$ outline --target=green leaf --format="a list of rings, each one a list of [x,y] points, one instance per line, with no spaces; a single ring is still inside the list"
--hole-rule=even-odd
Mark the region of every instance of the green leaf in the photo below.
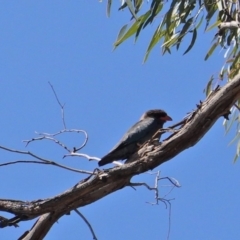
[[[124,35],[120,34],[120,32],[119,32],[118,36],[120,35],[120,38],[117,38],[116,42],[114,44],[114,48],[116,48],[118,46],[124,41],[130,37],[135,33],[136,33],[137,30],[139,26],[139,22],[137,21],[136,20],[133,24]],[[124,27],[120,30],[121,31]]]
[[[233,124],[238,118],[238,116],[236,116],[236,112],[234,112],[234,116],[232,116],[230,121],[227,121],[230,123],[227,124],[225,134],[227,134],[231,128]],[[240,135],[239,134],[228,144],[230,145],[238,138],[239,138]]]
[[[170,24],[171,26],[172,18],[172,14],[175,6],[178,1],[179,0],[172,0],[171,6],[170,7],[168,11],[165,15],[166,19],[166,28],[168,31]]]
[[[206,89],[204,91],[206,92],[206,96],[208,96],[210,93],[212,89],[211,90],[212,86],[212,82],[214,79],[214,77],[213,74],[207,84]]]
[[[139,20],[141,23],[138,28],[135,36],[135,42],[136,42],[139,35],[143,27],[146,20],[147,18],[148,20],[148,18],[151,13],[150,9],[149,11],[139,18]]]
[[[136,20],[137,22],[138,19],[135,13],[134,7],[133,6],[131,0],[125,0],[126,4],[127,4],[130,11],[132,15]]]
[[[240,148],[240,141],[238,141],[237,148],[237,154],[236,154],[239,158]],[[234,163],[238,160],[237,159],[236,157]]]
[[[233,144],[236,140],[240,138],[240,134],[236,134],[236,135],[233,140],[229,143],[229,145]],[[240,141],[238,141],[237,150],[237,154],[239,157],[240,149]]]
[[[182,14],[184,12],[185,8],[185,0],[182,0],[180,4],[178,10],[180,11],[178,12]]]
[[[181,22],[184,23],[189,15],[191,15],[192,10],[194,9],[196,4],[194,0],[192,3],[193,4],[188,5],[184,11],[181,15]]]
[[[207,21],[205,29],[207,29],[208,26],[211,19],[215,13],[217,9],[217,7],[215,3],[213,3],[210,8],[206,17],[206,21]]]
[[[206,8],[207,12],[211,11],[211,9],[214,3],[215,4],[216,4],[216,0],[204,0],[205,10]]]
[[[197,32],[196,27],[193,31],[192,38],[191,42],[189,46],[185,52],[182,54],[184,55],[188,52],[190,51],[194,44],[196,40],[197,36]]]
[[[236,163],[238,158],[240,157],[236,154],[233,160],[234,163]]]
[[[206,55],[204,60],[206,61],[211,55],[217,46],[218,44],[219,43],[215,42],[210,49]]]
[[[128,24],[127,24],[123,26],[120,30],[117,37],[117,40],[123,38],[121,37],[125,34]]]
[[[188,30],[191,26],[193,22],[193,17],[191,17],[191,18],[187,20],[187,21],[184,25],[179,35],[178,39],[178,43],[176,47],[178,50],[179,48],[179,47],[184,36],[187,32]]]
[[[232,31],[234,30],[230,31],[230,33],[227,38],[227,45],[230,46],[232,39],[236,36],[237,32],[238,31]]]
[[[204,31],[206,31],[206,32],[211,30],[219,25],[221,22],[219,19],[218,21],[217,21]]]
[[[240,50],[237,55],[238,56],[235,56],[234,60],[231,66],[231,69],[234,69],[236,64],[238,61],[240,57]]]
[[[126,2],[123,3],[125,4],[122,4],[120,8],[117,10],[121,10],[127,7],[128,6]]]
[[[161,47],[168,47],[168,48],[172,45],[178,41],[178,35],[180,34],[177,33],[175,34],[173,34],[168,40],[163,43]]]
[[[217,6],[219,11],[222,11],[223,9],[222,2],[220,1],[216,1]]]
[[[238,49],[238,44],[236,44],[230,53],[229,52],[228,58],[226,62],[228,63],[229,62],[233,62]]]
[[[144,24],[143,28],[145,28],[150,22],[151,24],[153,20],[155,17],[156,16],[157,16],[162,9],[163,7],[163,2],[158,0],[156,0],[154,6],[153,4],[153,8],[149,11],[151,11],[151,15],[150,16]]]
[[[224,64],[221,69],[219,73],[219,80],[224,80],[224,75],[225,75],[227,71],[225,67],[225,64]]]
[[[167,51],[170,55],[171,53],[171,52],[169,48],[168,47],[164,47],[162,52],[163,56]]]
[[[141,7],[141,6],[143,2],[143,0],[134,0],[135,13],[137,13]]]
[[[112,0],[108,0],[107,7],[107,17],[110,17],[110,12],[111,8]]]
[[[200,20],[196,26],[195,28],[198,29],[201,25],[203,21],[204,16],[202,16]]]
[[[162,22],[158,27],[155,32],[147,49],[147,51],[144,57],[143,63],[144,62],[146,62],[150,53],[153,48],[160,40],[165,34],[166,32],[166,30],[161,31],[163,30],[161,30],[162,24]]]
[[[114,48],[115,48],[121,44],[124,41],[130,37],[134,34],[136,33],[136,39],[139,34],[142,26],[142,25],[146,20],[150,13],[150,11],[148,11],[148,12],[140,17],[139,18],[138,20],[134,22],[130,28],[128,29],[126,33],[125,32],[126,29],[125,28],[126,25],[122,27],[118,35],[116,42],[114,44]]]

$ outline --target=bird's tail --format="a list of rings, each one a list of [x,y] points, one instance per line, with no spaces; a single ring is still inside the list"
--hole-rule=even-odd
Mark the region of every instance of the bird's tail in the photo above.
[[[107,155],[103,157],[98,163],[99,166],[102,166],[110,163],[114,161],[112,158],[112,156]]]

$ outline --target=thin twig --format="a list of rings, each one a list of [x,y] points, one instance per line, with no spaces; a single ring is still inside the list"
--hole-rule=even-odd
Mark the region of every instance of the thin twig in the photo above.
[[[90,171],[82,170],[77,169],[68,167],[60,164],[58,164],[52,161],[53,162],[42,162],[31,160],[15,160],[17,161],[12,161],[0,164],[0,167],[14,164],[21,163],[31,163],[40,164],[51,165],[65,169],[71,171],[84,174],[95,175],[94,173]]]
[[[170,181],[173,185],[173,189],[175,187],[181,187],[181,186],[177,180],[173,178],[168,177],[164,177],[160,178],[160,171],[155,172],[157,173],[148,173],[151,174],[156,174],[155,183],[154,187],[149,186],[148,184],[144,182],[140,182],[134,183],[130,182],[128,186],[132,187],[139,186],[144,186],[149,190],[153,190],[155,191],[155,195],[156,203],[152,203],[148,202],[149,203],[153,205],[154,205],[158,204],[158,200],[163,201],[161,202],[168,201],[168,200],[164,198],[166,196],[173,190],[171,189],[166,195],[162,198],[159,197],[158,182],[161,180],[166,179]]]
[[[89,160],[90,161],[95,160],[96,161],[100,161],[101,159],[97,157],[90,156],[86,154],[80,153],[72,152],[69,154],[67,154],[63,156],[63,158],[72,156],[72,157],[76,156],[85,158]]]
[[[160,171],[157,171],[157,174],[155,180],[155,187],[156,189],[155,194],[156,204],[158,204],[159,197],[158,182],[160,179]]]
[[[23,142],[26,142],[26,146],[25,144],[26,148],[30,142],[36,141],[43,140],[45,139],[50,140],[54,142],[65,149],[66,151],[71,152],[71,150],[67,148],[68,147],[63,144],[63,143],[56,139],[51,137],[45,136],[41,136],[43,137],[33,138],[29,140],[23,140]]]
[[[159,178],[159,180],[166,179],[170,181],[175,187],[181,187],[180,183],[174,178],[170,177],[172,178],[168,177],[161,177],[163,178]]]
[[[4,217],[0,216],[0,224],[1,226],[3,222],[8,222],[9,219],[8,219]],[[13,223],[8,226],[20,227],[19,226],[19,225],[15,223]]]
[[[88,226],[92,234],[93,238],[93,240],[97,240],[97,238],[91,225],[87,219],[85,217],[79,210],[78,212],[78,209],[73,210],[83,219]]]
[[[63,133],[75,132],[76,133],[83,133],[85,135],[85,139],[83,143],[80,147],[76,148],[76,147],[73,148],[73,152],[76,152],[82,149],[87,144],[88,140],[88,135],[86,131],[77,129],[65,129],[53,134],[47,133],[41,133],[35,132],[36,134],[41,136],[42,137],[33,138],[29,140],[23,140],[23,142],[26,142],[26,146],[28,146],[28,144],[34,141],[42,140],[45,139],[53,141],[57,144],[59,145],[69,152],[72,152],[72,150],[71,150],[61,142],[57,139],[55,138],[54,137]]]
[[[14,164],[21,163],[30,163],[43,164],[47,164],[49,163],[42,162],[31,160],[15,160],[17,161],[12,161],[4,163],[2,163],[1,162],[0,167]]]
[[[61,108],[62,118],[64,129],[66,129],[66,126],[64,112],[64,105],[62,105],[58,98],[58,97],[53,86],[50,82],[48,82],[53,92],[58,103]]]
[[[84,133],[85,137],[88,138],[88,136],[86,132],[87,131],[76,129],[64,129],[60,131],[52,134],[46,133],[41,133],[35,132],[36,134],[41,135],[53,137],[61,134],[67,132],[73,132],[80,133]]]
[[[10,152],[22,154],[29,155],[39,160],[43,163],[51,165],[58,167],[75,172],[86,174],[93,174],[93,172],[82,170],[80,170],[68,167],[64,165],[59,164],[51,160],[45,159],[38,156],[28,151],[22,151],[8,148],[1,146],[0,145],[0,149],[2,149]],[[8,164],[22,163],[24,163],[20,161],[16,161],[7,163],[5,163],[1,166],[10,165]],[[29,163],[38,163],[33,161],[32,161]]]
[[[152,190],[156,190],[156,188],[154,187],[150,187],[147,183],[143,182],[133,183],[131,181],[131,184],[130,182],[128,186],[132,187],[137,186],[145,186],[147,189]]]
[[[67,154],[63,156],[63,158],[68,157],[72,157],[76,156],[79,157],[83,157],[89,160],[90,161],[94,160],[95,161],[99,161],[102,159],[97,157],[86,155],[88,154],[78,153],[72,152],[69,154]],[[118,166],[122,166],[124,164],[118,161],[113,161],[112,163]]]
[[[163,196],[164,199],[172,192],[175,187],[176,186],[167,186],[172,188]]]
[[[182,120],[179,122],[173,125],[168,127],[169,129],[174,128],[178,126],[182,125],[186,123],[187,119],[183,119],[185,120]]]
[[[172,206],[170,201],[168,202],[169,204],[169,220],[168,218],[169,222],[169,225],[167,237],[167,240],[169,240],[170,236],[171,228],[171,216]]]
[[[154,187],[152,187],[147,184],[143,182],[133,183],[129,183],[129,186],[133,187],[135,190],[134,186],[145,186],[147,189],[155,191],[155,198],[156,202],[146,202],[152,205],[158,205],[159,201],[163,202],[164,204],[167,209],[169,205],[169,209],[168,220],[169,222],[168,227],[167,240],[169,240],[170,236],[171,226],[171,203],[170,201],[174,199],[166,199],[165,197],[169,194],[170,194],[172,190],[176,187],[180,187],[181,186],[177,180],[173,178],[168,177],[164,177],[160,178],[160,171],[155,172],[157,173],[149,173],[152,174],[156,174]],[[166,179],[170,181],[173,185],[171,189],[163,198],[159,196],[158,181],[165,179]]]

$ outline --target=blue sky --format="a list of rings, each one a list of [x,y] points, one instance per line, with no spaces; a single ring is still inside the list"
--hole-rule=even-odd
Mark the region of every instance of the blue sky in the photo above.
[[[50,142],[34,142],[26,149],[22,141],[34,137],[34,131],[54,133],[62,129],[61,113],[48,82],[52,83],[62,103],[65,103],[65,118],[68,128],[85,129],[89,135],[89,143],[81,152],[94,156],[102,157],[113,147],[128,128],[137,121],[145,110],[157,108],[163,108],[174,119],[173,123],[179,121],[190,111],[194,109],[197,103],[205,98],[203,90],[212,73],[216,75],[224,61],[222,54],[218,49],[213,57],[204,63],[204,56],[210,47],[214,32],[205,33],[201,30],[195,47],[189,54],[182,56],[186,48],[182,48],[179,52],[173,51],[172,55],[162,56],[159,44],[152,52],[146,64],[142,62],[151,34],[157,26],[157,20],[150,28],[143,31],[136,45],[132,38],[113,51],[113,44],[120,28],[129,21],[129,11],[117,12],[118,5],[113,5],[111,18],[106,18],[106,2],[90,1],[8,1],[2,2],[0,10],[0,80],[1,140],[0,145],[21,150],[29,150],[41,156],[79,169],[92,170],[97,167],[97,162],[89,162],[82,158],[61,158],[67,152]],[[168,197],[176,199],[172,203],[170,240],[184,239],[211,240],[240,239],[240,231],[236,224],[240,221],[239,163],[233,164],[232,160],[235,153],[235,145],[227,146],[234,134],[234,128],[230,135],[225,136],[222,117],[196,146],[185,151],[156,169],[161,171],[161,176],[175,177],[183,186],[173,191]],[[140,187],[136,190],[125,188],[81,209],[79,209],[91,223],[99,240],[166,239],[168,228],[168,211],[163,203],[153,207],[145,202],[154,200],[154,193]],[[0,168],[1,183],[0,198],[16,199],[28,201],[50,197],[63,192],[81,180],[85,176],[50,166],[20,164]],[[44,240],[56,239],[60,240],[71,239],[92,239],[89,229],[79,216],[72,212],[70,216],[65,216],[57,222]],[[1,239],[9,240],[16,239],[33,225],[34,221],[21,222],[19,228],[1,228]],[[71,147],[80,145],[84,139],[82,135],[67,134],[60,139]],[[12,154],[1,150],[1,162],[31,159],[27,156]],[[154,177],[143,173],[132,180],[154,184]],[[162,186],[159,194],[165,194],[170,188]],[[11,217],[3,212],[2,216]],[[163,181],[160,185],[169,184]]]

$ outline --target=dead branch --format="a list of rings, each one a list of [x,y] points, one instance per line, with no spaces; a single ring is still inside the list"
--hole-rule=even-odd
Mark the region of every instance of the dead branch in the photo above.
[[[72,152],[72,153],[64,155],[63,158],[68,157],[72,156],[71,157],[77,156],[78,157],[83,157],[89,160],[89,161],[96,160],[94,161],[98,161],[102,160],[100,158],[87,155],[88,154],[78,153]],[[118,161],[113,161],[112,163],[118,166],[120,166],[124,164]]]
[[[62,103],[60,102],[58,97],[53,86],[50,82],[48,82],[51,88],[58,103],[61,109],[62,118],[64,129],[66,129],[66,126],[64,112],[64,105],[60,104]]]
[[[146,202],[152,205],[158,205],[160,201],[164,203],[166,208],[169,206],[169,220],[167,237],[168,240],[170,236],[171,224],[171,200],[174,200],[172,199],[166,199],[165,197],[172,191],[174,187],[180,187],[180,185],[178,181],[176,179],[167,177],[160,178],[160,171],[157,171],[155,179],[155,183],[154,187],[150,187],[148,184],[144,183],[129,183],[129,186],[133,187],[136,186],[144,186],[149,190],[153,190],[155,193],[155,198],[156,202]],[[172,183],[171,190],[163,197],[159,197],[159,186],[158,184],[160,180],[164,180],[162,179],[166,179],[168,180]]]
[[[29,155],[39,160],[40,161],[29,160],[25,160],[11,161],[1,164],[0,163],[0,167],[3,166],[20,163],[34,163],[50,165],[58,167],[71,171],[79,173],[88,174],[93,174],[93,172],[88,171],[84,170],[80,170],[63,165],[51,160],[46,159],[38,156],[37,155],[32,153],[29,151],[24,151],[13,149],[8,148],[3,146],[0,146],[0,149],[14,153],[22,154],[27,155]]]
[[[97,238],[90,223],[89,222],[81,212],[76,209],[74,211],[81,217],[88,226],[92,234],[93,238],[93,240],[97,240]]]
[[[50,213],[46,213],[44,214],[40,217],[38,219],[30,230],[25,232],[18,240],[42,240],[49,230],[50,230],[54,223],[56,223],[61,216],[62,215],[58,212],[54,212]]]
[[[101,171],[96,171],[95,174],[83,180],[63,193],[51,198],[27,202],[9,199],[0,199],[0,211],[12,213],[18,221],[15,221],[16,224],[21,221],[35,218],[40,216],[39,219],[43,219],[43,224],[37,222],[33,228],[41,234],[42,239],[47,233],[55,221],[65,214],[75,209],[88,205],[124,187],[129,185],[130,179],[134,176],[155,168],[165,162],[175,157],[180,153],[190,147],[194,146],[210,129],[219,118],[227,113],[229,114],[229,110],[240,97],[240,73],[223,87],[214,90],[210,97],[207,98],[176,134],[174,134],[160,144],[152,146],[152,151],[143,152],[150,146],[143,147],[141,156],[137,156],[134,162]],[[41,239],[39,238],[30,238],[31,231],[22,239]],[[29,154],[27,151],[22,154]]]
[[[23,140],[23,142],[26,142],[26,146],[30,145],[28,144],[34,141],[45,140],[49,140],[54,142],[69,152],[76,152],[80,150],[84,147],[85,147],[88,141],[88,135],[86,131],[77,129],[64,129],[58,132],[53,134],[45,133],[41,133],[35,132],[36,134],[41,136],[42,137],[33,138],[29,140]],[[71,150],[56,138],[56,136],[65,133],[74,133],[72,132],[77,133],[82,133],[85,135],[85,139],[81,146],[77,148],[75,147]]]
[[[231,21],[229,22],[224,22],[220,23],[218,27],[219,27],[220,30],[227,29],[238,29],[240,27],[240,23],[236,21]]]

